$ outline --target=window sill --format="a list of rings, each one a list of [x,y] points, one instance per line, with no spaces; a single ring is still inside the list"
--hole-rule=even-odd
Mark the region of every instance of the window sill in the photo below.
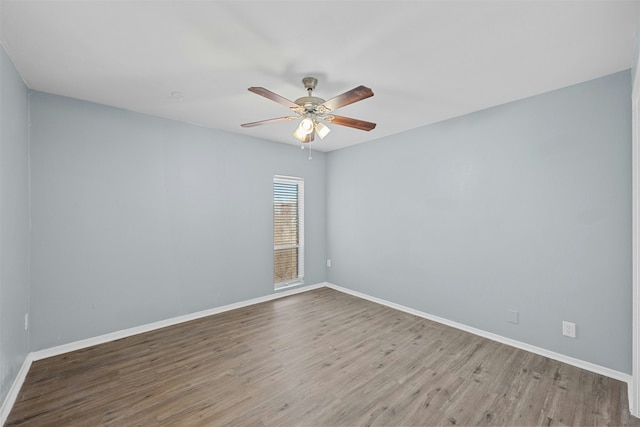
[[[304,285],[304,281],[298,281],[286,284],[285,284],[275,287],[274,288],[274,292],[278,292],[284,290],[299,286]]]

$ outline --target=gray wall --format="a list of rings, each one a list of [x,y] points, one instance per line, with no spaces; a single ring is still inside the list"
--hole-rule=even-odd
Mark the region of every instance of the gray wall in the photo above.
[[[631,373],[632,284],[631,277],[631,149],[630,72],[624,71],[599,79],[417,129],[369,143],[329,153],[327,160],[327,253],[333,264],[326,275],[329,282],[468,325],[626,373]],[[561,320],[577,323],[577,340],[561,336]],[[520,311],[520,324],[507,324],[507,308]]]
[[[31,95],[32,231],[32,351],[273,293],[272,179],[274,174],[297,176],[305,178],[306,237],[305,284],[313,284],[325,281],[325,154],[315,153],[312,161],[298,147],[249,138],[54,95],[35,92]]]
[[[638,72],[637,67],[640,56],[640,24],[638,26],[635,33],[635,40],[634,51],[633,55],[631,72],[632,88],[634,84],[637,77]]]
[[[2,46],[0,46],[0,372],[1,376],[0,389],[0,402],[3,402],[28,352],[28,336],[24,328],[24,316],[28,312],[29,282],[28,274],[29,210],[28,182],[29,178],[28,155],[28,91]]]
[[[35,91],[31,96],[31,178],[32,184],[31,293],[29,297],[27,89],[2,51],[2,95],[0,155],[0,283],[2,399],[28,352],[272,293],[271,181],[274,174],[305,177],[306,207],[306,283],[331,282],[491,332],[624,372],[631,372],[631,166],[630,75],[628,71],[331,153],[316,153],[312,162],[296,147],[244,137]],[[560,336],[561,320],[577,322],[578,338],[573,340]],[[30,347],[22,325],[30,303],[32,329]],[[506,323],[508,308],[520,311],[520,325]],[[324,259],[327,252],[334,265],[325,272]]]

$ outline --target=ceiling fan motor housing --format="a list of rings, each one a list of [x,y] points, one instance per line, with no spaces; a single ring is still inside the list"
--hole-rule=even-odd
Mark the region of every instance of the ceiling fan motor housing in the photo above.
[[[325,100],[318,97],[308,96],[306,97],[301,97],[294,101],[298,105],[304,108],[306,113],[317,113],[316,108],[325,102]]]

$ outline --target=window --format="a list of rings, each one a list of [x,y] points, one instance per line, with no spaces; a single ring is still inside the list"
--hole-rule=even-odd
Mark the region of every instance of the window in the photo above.
[[[304,273],[304,181],[300,178],[279,176],[275,176],[273,186],[274,248],[274,285],[275,289],[303,283]]]

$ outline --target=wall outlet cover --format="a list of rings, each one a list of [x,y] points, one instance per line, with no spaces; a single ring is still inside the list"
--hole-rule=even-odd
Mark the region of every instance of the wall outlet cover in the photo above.
[[[563,321],[562,324],[562,331],[563,335],[568,337],[575,338],[576,338],[576,324],[571,322]]]

